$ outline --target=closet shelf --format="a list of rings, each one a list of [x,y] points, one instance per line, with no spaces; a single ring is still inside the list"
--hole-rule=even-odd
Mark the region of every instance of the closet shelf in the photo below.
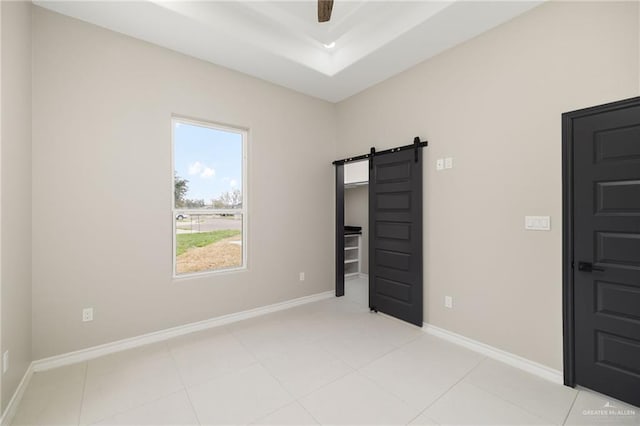
[[[345,244],[344,245],[344,267],[345,277],[357,276],[361,271],[361,233],[359,227],[357,233],[353,233],[345,234],[344,237]]]

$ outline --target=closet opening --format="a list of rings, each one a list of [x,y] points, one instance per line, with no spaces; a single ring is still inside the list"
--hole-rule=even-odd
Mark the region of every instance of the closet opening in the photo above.
[[[364,160],[345,164],[344,183],[344,259],[345,297],[354,302],[368,307],[369,294],[368,265],[369,231],[368,227],[369,213],[369,196],[368,192],[369,162]]]
[[[422,207],[422,148],[428,145],[416,137],[413,144],[377,152],[372,146],[369,154],[335,161],[336,212],[335,247],[335,270],[336,296],[345,296],[355,302],[368,307],[373,312],[381,312],[422,327],[423,317],[423,280]]]

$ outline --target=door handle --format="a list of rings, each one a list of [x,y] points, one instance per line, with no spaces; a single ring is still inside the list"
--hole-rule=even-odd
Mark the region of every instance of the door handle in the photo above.
[[[601,272],[605,271],[605,269],[600,267],[596,267],[590,262],[582,262],[582,261],[578,263],[578,269],[579,271],[588,272],[595,272],[593,271]]]

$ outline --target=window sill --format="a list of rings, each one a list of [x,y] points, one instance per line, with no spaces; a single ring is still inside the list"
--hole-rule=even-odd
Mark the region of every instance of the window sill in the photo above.
[[[188,273],[177,275],[174,273],[171,280],[175,283],[179,283],[185,281],[190,281],[195,279],[204,278],[209,276],[230,275],[228,274],[242,273],[248,271],[248,268],[245,266],[241,266],[243,267],[224,269],[212,271],[208,271]]]

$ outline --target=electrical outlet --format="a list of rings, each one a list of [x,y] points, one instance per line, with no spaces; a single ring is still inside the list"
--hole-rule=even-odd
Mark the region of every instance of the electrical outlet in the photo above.
[[[8,350],[4,352],[2,356],[2,372],[3,374],[6,373],[9,367],[9,352]]]
[[[453,158],[451,157],[446,157],[444,160],[444,168],[447,169],[452,169],[453,167]]]
[[[440,158],[436,160],[436,170],[439,171],[440,171],[444,169],[444,159]]]
[[[447,308],[452,309],[453,307],[453,300],[452,296],[445,296],[444,301],[444,306]]]
[[[305,281],[305,274],[304,272],[300,272],[299,275],[299,281]]]
[[[93,321],[93,308],[84,308],[82,312],[82,321],[85,322]]]

